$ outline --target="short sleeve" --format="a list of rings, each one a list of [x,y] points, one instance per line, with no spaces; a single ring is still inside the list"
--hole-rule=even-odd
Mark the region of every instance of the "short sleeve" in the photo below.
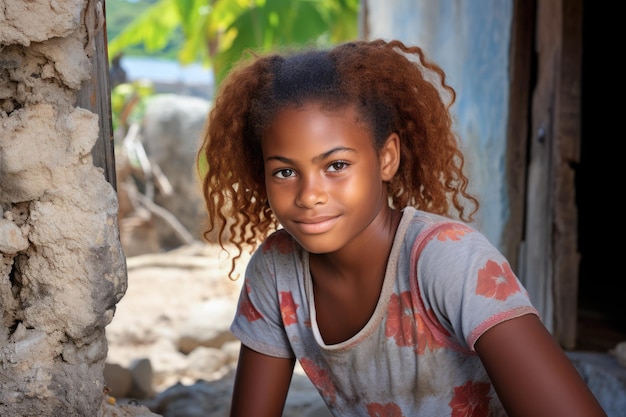
[[[286,238],[283,233],[278,233],[270,236],[256,251],[252,256],[246,268],[244,283],[239,297],[237,311],[230,328],[231,332],[246,346],[258,352],[271,356],[287,358],[294,357],[285,331],[281,314],[279,295],[276,282],[277,272],[274,257],[277,246],[277,240]],[[282,244],[288,244],[285,240]]]
[[[420,296],[429,317],[434,317],[440,326],[459,343],[461,349],[468,349],[473,351],[475,342],[486,330],[503,321],[527,314],[539,314],[532,304],[526,290],[515,275],[505,257],[479,232],[460,222],[445,222],[434,226],[415,242],[412,255],[412,261],[416,262],[416,273]]]

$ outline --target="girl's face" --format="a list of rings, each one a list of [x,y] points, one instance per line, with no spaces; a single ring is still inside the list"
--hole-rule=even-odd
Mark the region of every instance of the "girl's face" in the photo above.
[[[370,133],[362,123],[357,123],[357,113],[351,108],[331,112],[323,111],[316,105],[311,104],[300,108],[289,108],[280,112],[262,140],[262,148],[265,170],[265,183],[270,207],[281,225],[309,252],[320,254],[339,251],[352,242],[365,241],[373,235],[367,231],[378,228],[389,210],[387,193],[384,181],[390,180],[396,172],[399,155],[399,145],[397,135],[391,135],[379,155],[374,148]]]

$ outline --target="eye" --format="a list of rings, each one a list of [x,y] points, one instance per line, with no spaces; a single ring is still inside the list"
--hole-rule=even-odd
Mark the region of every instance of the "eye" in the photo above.
[[[273,176],[279,178],[287,178],[291,177],[295,175],[295,172],[291,169],[282,169],[273,173]]]
[[[336,161],[328,165],[328,171],[333,172],[338,172],[346,169],[349,165],[350,164],[344,161]]]

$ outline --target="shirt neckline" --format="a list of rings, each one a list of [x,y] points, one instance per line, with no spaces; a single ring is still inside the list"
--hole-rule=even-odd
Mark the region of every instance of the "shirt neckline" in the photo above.
[[[374,312],[363,328],[353,336],[342,342],[334,344],[326,344],[321,335],[317,322],[314,295],[309,260],[309,251],[303,251],[304,283],[306,294],[306,301],[309,307],[311,327],[317,344],[321,347],[327,350],[344,350],[349,349],[360,343],[360,341],[367,337],[377,328],[387,309],[390,297],[392,293],[397,275],[397,268],[401,247],[411,219],[416,210],[413,206],[409,206],[402,209],[402,217],[395,234],[384,277],[380,296],[377,302]]]

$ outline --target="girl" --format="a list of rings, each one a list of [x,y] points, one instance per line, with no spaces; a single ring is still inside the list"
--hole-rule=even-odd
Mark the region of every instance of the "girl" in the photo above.
[[[238,247],[240,257],[244,246],[259,244],[248,265],[232,332],[242,343],[232,398],[231,417],[281,416],[297,359],[334,416],[534,416],[607,416],[569,360],[541,322],[526,292],[501,254],[477,231],[469,227],[479,202],[467,192],[468,180],[463,171],[464,160],[448,108],[455,102],[455,91],[446,84],[444,72],[417,47],[379,40],[346,43],[327,51],[307,51],[294,54],[258,56],[234,69],[221,86],[208,120],[199,159],[206,168],[202,184],[209,214],[209,231],[218,228],[220,245],[226,239]]]

